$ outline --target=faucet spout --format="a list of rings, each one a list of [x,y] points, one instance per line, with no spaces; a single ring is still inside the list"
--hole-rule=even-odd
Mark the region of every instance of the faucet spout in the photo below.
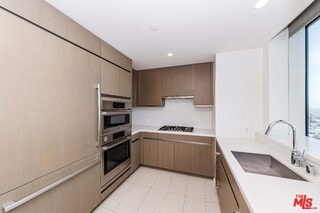
[[[269,125],[265,133],[265,135],[269,135],[269,134],[274,126],[277,124],[282,123],[287,125],[291,128],[292,132],[292,136],[293,138],[292,142],[293,146],[293,151],[296,151],[296,129],[292,124],[287,121],[281,120],[276,120],[269,124]]]

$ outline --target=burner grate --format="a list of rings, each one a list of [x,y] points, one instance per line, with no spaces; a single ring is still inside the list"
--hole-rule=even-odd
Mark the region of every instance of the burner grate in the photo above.
[[[193,127],[177,126],[173,126],[165,125],[166,126],[161,126],[163,127],[159,128],[159,130],[164,131],[172,131],[187,132],[193,132],[194,127],[193,129]]]

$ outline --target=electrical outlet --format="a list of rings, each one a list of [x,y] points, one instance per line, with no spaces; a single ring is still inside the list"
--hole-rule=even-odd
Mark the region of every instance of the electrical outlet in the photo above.
[[[249,128],[245,128],[245,134],[249,134]]]

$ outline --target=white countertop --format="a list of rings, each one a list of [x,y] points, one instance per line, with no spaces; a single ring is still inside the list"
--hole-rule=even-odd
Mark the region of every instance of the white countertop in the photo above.
[[[314,176],[306,173],[304,167],[297,167],[290,164],[290,150],[284,150],[283,147],[277,147],[277,145],[269,143],[262,137],[255,139],[231,138],[218,137],[217,141],[226,160],[244,197],[252,211],[252,212],[261,213],[279,212],[283,213],[300,212],[320,212],[320,177],[318,173]],[[269,154],[309,182],[300,181],[263,175],[249,173],[245,172],[231,152],[232,151],[237,151],[257,153],[265,154]],[[298,207],[293,207],[294,199],[296,194],[305,194],[309,197],[315,198],[313,202],[313,205],[318,207],[318,209],[312,210],[303,210]]]
[[[133,125],[132,128],[132,135],[136,134],[140,132],[148,132],[157,133],[176,134],[183,135],[200,136],[215,137],[214,132],[212,129],[202,129],[194,128],[194,131],[192,132],[186,132],[168,131],[163,131],[157,130],[161,127],[159,126],[149,126],[137,125]]]

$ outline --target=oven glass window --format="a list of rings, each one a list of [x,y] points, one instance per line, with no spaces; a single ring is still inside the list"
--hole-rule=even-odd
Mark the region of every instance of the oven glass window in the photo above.
[[[117,126],[130,123],[130,115],[128,114],[124,114],[120,115],[111,115],[105,116],[104,123],[104,128],[108,128]]]
[[[112,148],[113,149],[108,150],[103,153],[104,157],[104,175],[105,175],[113,169],[119,165],[130,157],[130,150],[129,148],[130,144],[130,140],[127,141],[119,145]]]

